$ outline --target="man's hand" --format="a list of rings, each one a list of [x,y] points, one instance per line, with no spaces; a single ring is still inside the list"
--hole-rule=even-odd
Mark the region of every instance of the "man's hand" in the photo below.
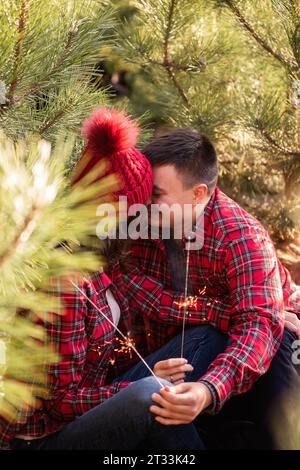
[[[170,358],[170,359],[157,362],[155,365],[153,370],[156,376],[167,380],[171,382],[175,385],[177,385],[183,382],[185,377],[186,372],[193,372],[193,367],[190,363],[189,365],[187,360],[183,358]]]
[[[286,311],[285,314],[285,327],[292,331],[296,333],[299,339],[300,339],[300,321],[296,314]]]
[[[208,387],[201,383],[193,382],[187,382],[171,387],[165,387],[160,390],[160,394],[153,393],[152,400],[158,404],[150,406],[150,411],[156,415],[156,420],[160,423],[166,425],[174,425],[189,424],[206,408],[212,403],[212,396]]]

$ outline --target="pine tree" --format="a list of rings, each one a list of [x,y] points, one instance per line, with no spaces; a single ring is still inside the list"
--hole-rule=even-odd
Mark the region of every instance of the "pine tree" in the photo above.
[[[300,3],[293,0],[266,0],[262,2],[253,11],[253,2],[247,1],[217,0],[215,3],[225,15],[229,14],[239,28],[245,42],[245,60],[252,65],[252,71],[244,80],[246,85],[252,80],[256,79],[256,88],[251,95],[247,92],[242,95],[238,124],[241,129],[249,133],[249,142],[247,146],[247,151],[252,153],[263,169],[259,172],[267,179],[269,171],[276,177],[280,179],[281,189],[281,201],[277,199],[278,206],[282,208],[283,222],[288,224],[289,220],[299,226],[299,209],[295,208],[299,201],[300,161],[300,136],[299,132],[300,100]],[[284,209],[288,217],[284,217]]]
[[[295,237],[295,226],[299,225],[300,214],[295,208],[298,203],[297,185],[300,176],[299,141],[299,3],[292,0],[265,0],[253,6],[253,1],[211,0],[141,0],[134,3],[137,12],[134,19],[125,24],[118,50],[125,61],[135,64],[140,68],[140,75],[147,74],[147,84],[143,90],[156,104],[155,116],[160,115],[159,125],[165,127],[192,125],[210,136],[217,145],[220,163],[220,185],[247,209],[259,217],[269,229],[275,241]]]
[[[0,19],[1,23],[0,34],[1,53],[0,60],[0,125],[8,137],[19,138],[29,132],[36,133],[50,141],[61,132],[78,132],[81,122],[94,107],[107,102],[108,91],[101,86],[101,71],[96,67],[103,57],[102,50],[113,42],[115,24],[113,2],[89,0],[5,0],[0,3]]]
[[[0,3],[0,216],[1,224],[0,251],[0,415],[10,419],[16,416],[24,406],[35,405],[35,396],[44,396],[46,389],[45,363],[58,360],[56,353],[49,348],[43,328],[36,325],[37,318],[52,321],[47,312],[55,312],[59,306],[47,292],[54,279],[80,272],[98,269],[100,260],[89,249],[91,236],[95,234],[97,224],[95,195],[107,198],[115,183],[112,177],[104,180],[101,185],[88,185],[86,180],[82,188],[70,191],[66,169],[78,155],[83,145],[79,132],[82,121],[95,106],[108,103],[109,91],[101,86],[101,71],[96,67],[102,57],[102,49],[112,44],[115,24],[113,2],[90,0],[45,0],[5,0]],[[80,244],[85,244],[84,252],[79,250]]]
[[[65,164],[70,157],[73,147],[71,140],[58,142],[52,152],[49,142],[32,138],[14,144],[2,136],[0,140],[0,214],[2,225],[0,240],[0,301],[1,305],[0,314],[1,347],[6,349],[6,359],[3,365],[3,398],[0,404],[0,414],[11,416],[23,402],[31,403],[36,393],[40,396],[45,390],[45,378],[43,364],[58,359],[53,351],[48,348],[43,328],[36,326],[36,319],[41,318],[45,321],[52,321],[47,312],[55,312],[59,307],[59,302],[53,302],[53,297],[47,293],[52,282],[58,278],[79,272],[86,272],[99,269],[100,259],[89,249],[91,236],[95,234],[97,222],[96,213],[96,203],[101,197],[107,198],[116,183],[112,177],[103,178],[102,183],[88,184],[95,175],[90,174],[79,188],[70,190],[69,179],[65,174]],[[82,243],[86,248],[84,252],[78,249]]]
[[[134,3],[137,13],[134,20],[125,27],[120,37],[118,50],[122,55],[125,61],[138,65],[140,69],[147,73],[147,78],[149,82],[147,92],[151,92],[155,100],[160,104],[161,122],[167,122],[174,125],[190,125],[201,126],[206,133],[212,136],[221,132],[228,126],[230,102],[226,89],[230,82],[230,77],[226,76],[225,81],[220,71],[221,66],[226,67],[225,59],[230,61],[231,45],[231,33],[225,28],[217,28],[216,16],[212,10],[204,17],[204,10],[198,1],[177,0],[173,1],[163,0],[141,0]],[[218,70],[214,67],[218,63]]]

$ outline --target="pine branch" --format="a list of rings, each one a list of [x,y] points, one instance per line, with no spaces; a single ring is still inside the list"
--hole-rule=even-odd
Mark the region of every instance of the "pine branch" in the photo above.
[[[16,251],[23,242],[23,240],[28,238],[28,234],[30,230],[33,230],[34,226],[33,226],[35,218],[37,214],[38,208],[33,205],[30,211],[26,217],[23,223],[16,234],[14,238],[10,243],[6,250],[0,255],[0,268],[3,268],[4,265],[8,260]]]
[[[264,38],[263,38],[255,31],[253,27],[249,22],[244,16],[239,8],[230,0],[224,0],[225,3],[235,16],[240,24],[265,51],[282,64],[285,68],[289,69],[293,68],[293,64],[289,62],[279,53],[272,48],[267,42]]]
[[[167,65],[169,64],[169,55],[170,57],[169,51],[170,37],[172,25],[172,23],[174,15],[174,11],[176,4],[176,0],[171,0],[170,2],[170,6],[168,15],[166,33],[165,31],[164,46],[164,64]]]
[[[296,150],[292,150],[282,146],[278,143],[266,129],[263,125],[260,119],[255,119],[255,126],[258,130],[266,142],[272,146],[276,153],[281,152],[279,153],[287,156],[294,157],[300,157],[300,151]],[[251,144],[251,148],[259,151],[266,152],[270,153],[270,146],[266,147],[261,145],[258,145],[252,142]],[[239,139],[229,135],[220,133],[220,136],[226,141],[231,141],[235,145],[239,143]],[[261,161],[260,165],[264,166],[267,164]],[[221,160],[221,163],[229,163],[229,162]],[[232,160],[231,163],[235,164],[238,163]]]
[[[189,102],[187,97],[183,89],[179,83],[174,73],[170,67],[169,65],[167,68],[167,72],[175,87],[178,91],[183,100],[188,107],[189,103]]]
[[[57,279],[75,272],[92,272],[99,268],[99,256],[91,252],[88,240],[95,232],[95,227],[98,222],[96,215],[97,202],[90,201],[90,196],[109,195],[111,190],[110,181],[104,180],[70,192],[68,181],[64,176],[64,166],[73,148],[72,141],[63,138],[52,151],[48,143],[31,138],[15,144],[0,136],[0,218],[3,222],[0,237],[0,244],[2,248],[0,255],[0,341],[5,342],[5,374],[0,370],[0,395],[0,419],[5,416],[9,421],[30,404],[35,402],[35,397],[46,391],[47,377],[44,373],[46,365],[60,359],[48,348],[44,329],[36,324],[35,318],[51,322],[54,318],[53,314],[60,311],[60,299],[50,294],[53,284],[53,278]],[[78,243],[85,245],[86,249],[82,254],[73,246]],[[64,244],[69,244],[73,249],[65,250],[59,247]],[[31,313],[29,315],[19,315],[19,311]]]
[[[72,44],[72,41],[75,36],[74,32],[71,29],[68,34],[66,43],[63,52],[61,56],[50,72],[46,75],[38,82],[34,84],[26,91],[19,96],[14,99],[9,99],[9,105],[20,103],[24,99],[31,95],[36,93],[40,90],[44,83],[50,80],[54,74],[58,72],[60,68],[64,63],[68,56],[68,54]]]
[[[29,6],[29,1],[25,0],[22,0],[19,18],[18,31],[18,37],[15,49],[15,61],[14,65],[13,78],[9,88],[8,95],[8,105],[12,100],[12,98],[18,82],[19,77],[18,77],[20,65],[21,61],[22,47],[24,41],[27,15]]]
[[[169,47],[170,49],[170,37],[176,4],[176,0],[171,0],[169,10],[167,22],[167,26],[165,34],[164,43],[164,57],[163,64],[166,70],[169,77],[185,103],[186,105],[190,104],[183,89],[179,83],[174,73],[172,65],[171,64]]]
[[[54,115],[52,119],[47,122],[44,126],[39,129],[39,134],[42,135],[46,132],[65,114],[67,110],[67,109],[66,105],[64,108],[60,110]]]
[[[141,47],[137,47],[138,53],[146,60],[148,64],[157,66],[165,70],[170,80],[174,85],[185,104],[188,105],[189,103],[188,99],[183,89],[179,83],[176,77],[174,70],[188,72],[190,68],[182,66],[171,59],[170,48],[170,39],[172,31],[172,24],[174,20],[177,0],[170,0],[168,13],[166,21],[166,28],[163,35],[163,57],[162,61],[156,60],[150,57],[145,50]],[[145,64],[142,64],[142,67],[145,67]]]
[[[139,54],[146,60],[148,64],[146,65],[154,65],[159,67],[164,68],[166,67],[166,63],[164,61],[160,61],[153,59],[144,51],[140,49],[139,50]],[[191,66],[188,66],[182,65],[178,63],[173,60],[172,60],[168,62],[168,66],[173,70],[175,70],[181,72],[185,72],[187,73],[192,71]],[[199,62],[198,70],[199,70],[206,65]],[[147,66],[144,64],[142,64],[142,68],[143,67]]]
[[[270,145],[278,150],[285,155],[299,158],[300,156],[300,151],[287,149],[279,144],[271,135],[266,129],[262,127],[260,122],[256,120],[256,123],[261,134]]]

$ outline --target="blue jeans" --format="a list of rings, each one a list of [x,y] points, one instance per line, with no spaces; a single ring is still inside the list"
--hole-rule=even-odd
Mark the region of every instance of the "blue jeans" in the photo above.
[[[65,449],[128,450],[134,449],[187,450],[203,450],[204,446],[194,425],[164,426],[155,421],[153,414],[148,411],[152,403],[151,394],[159,391],[159,385],[144,365],[139,363],[115,381],[130,381],[134,382],[111,398],[76,419],[54,434],[38,440],[26,441],[16,438],[11,445],[11,449],[46,450]],[[210,326],[201,326],[188,329],[185,336],[184,355],[195,368],[193,372],[187,374],[187,380],[191,381],[195,380],[204,373],[217,354],[223,351],[227,343],[227,337]],[[159,350],[149,356],[146,360],[152,369],[158,360],[180,356],[181,336],[177,336],[171,340]],[[160,380],[165,384],[169,382]]]
[[[297,427],[290,416],[298,403],[295,397],[299,396],[300,384],[299,367],[292,364],[293,343],[297,338],[296,334],[285,328],[280,347],[275,355],[267,372],[257,380],[248,392],[234,397],[227,401],[221,411],[216,416],[200,415],[194,423],[197,428],[207,448],[220,449],[261,449],[274,450],[282,447],[275,437],[279,429],[283,430],[285,437],[285,442],[294,444],[297,434]]]
[[[185,332],[184,351],[183,355],[194,368],[192,372],[187,373],[185,380],[191,382],[198,380],[207,370],[209,366],[219,353],[224,351],[228,343],[228,337],[212,327],[208,325],[195,326],[197,327],[188,328]],[[148,365],[153,369],[154,365],[158,362],[165,359],[180,357],[181,351],[181,334],[173,338],[165,345],[145,358]],[[139,380],[150,375],[149,371],[141,361],[119,377],[113,382],[128,381],[134,381]]]
[[[275,411],[278,418],[278,426],[282,426],[288,434],[296,436],[296,431],[287,418],[285,411],[286,400],[295,390],[300,391],[299,370],[293,365],[291,360],[293,351],[292,345],[296,338],[295,334],[285,328],[281,346],[272,361],[269,370],[254,384],[251,390],[245,393],[231,398],[217,415],[213,416],[205,414],[200,415],[194,423],[206,448],[217,449],[226,449],[230,448],[239,449],[273,449],[278,447],[274,439],[274,427],[273,418]],[[186,330],[184,356],[194,367],[194,371],[186,375],[186,381],[195,381],[204,374],[211,363],[219,353],[223,352],[229,343],[229,337],[209,326],[203,325]],[[171,340],[163,347],[146,358],[146,362],[153,368],[156,362],[173,357],[179,357],[181,345],[181,336],[177,336]],[[135,381],[150,374],[142,363],[139,363],[116,380]]]
[[[168,450],[202,450],[204,447],[196,430],[193,425],[169,426],[164,426],[155,421],[152,413],[148,409],[153,403],[151,396],[154,392],[158,393],[160,389],[158,382],[152,377],[148,377],[133,383],[109,399],[67,424],[59,431],[49,436],[36,440],[27,441],[20,439],[14,439],[10,445],[13,450],[94,450],[128,450],[140,448]],[[170,385],[168,381],[161,380],[163,384]]]
[[[287,392],[299,384],[299,377],[291,361],[292,345],[296,335],[285,329],[283,341],[266,374],[259,379],[249,392],[232,398],[227,402],[219,414],[215,416],[200,415],[193,425],[171,426],[162,426],[154,420],[148,409],[152,403],[151,394],[159,389],[157,382],[150,375],[149,370],[140,362],[114,381],[133,381],[130,386],[69,424],[56,434],[27,444],[21,440],[13,440],[12,448],[51,449],[81,449],[126,450],[136,448],[190,450],[209,448],[275,448],[269,418],[274,407],[278,407]],[[186,330],[184,349],[184,356],[195,369],[186,376],[186,381],[194,381],[204,374],[211,363],[219,353],[223,352],[229,343],[228,337],[206,324]],[[157,361],[180,356],[181,336],[178,335],[161,348],[147,357],[146,361],[152,369]],[[200,434],[201,440],[197,434],[196,428]]]

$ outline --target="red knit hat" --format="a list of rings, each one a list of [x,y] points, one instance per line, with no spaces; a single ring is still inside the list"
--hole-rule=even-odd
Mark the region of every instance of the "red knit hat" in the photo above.
[[[105,160],[108,164],[107,170],[102,177],[112,174],[117,174],[120,181],[120,188],[115,194],[117,199],[120,195],[127,196],[128,206],[137,203],[144,204],[149,198],[152,192],[153,182],[153,175],[151,166],[147,158],[139,151],[135,147],[139,130],[137,123],[132,120],[122,112],[105,108],[99,108],[84,122],[82,132],[87,144],[86,147],[75,168],[72,177],[72,186],[79,181],[101,161]]]

